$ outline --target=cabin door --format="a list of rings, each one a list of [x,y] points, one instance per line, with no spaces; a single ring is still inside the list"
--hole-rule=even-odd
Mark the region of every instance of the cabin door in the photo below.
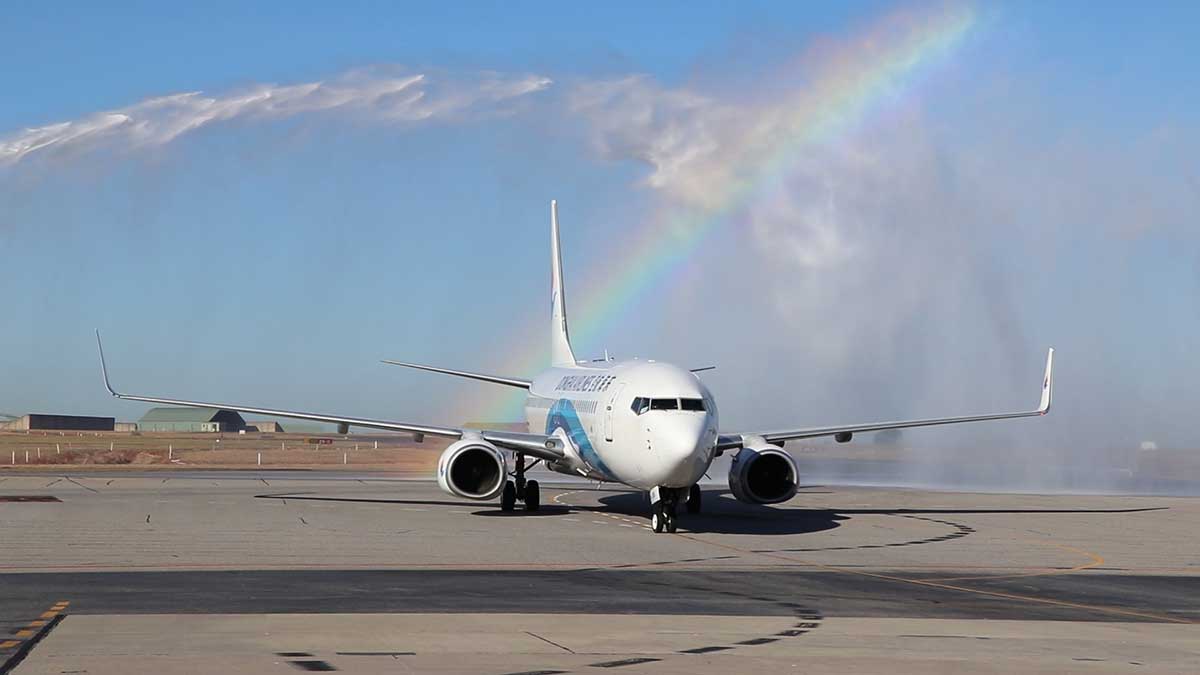
[[[612,442],[614,437],[613,426],[614,408],[617,404],[625,384],[618,384],[614,392],[607,402],[604,413],[604,434],[606,442]]]

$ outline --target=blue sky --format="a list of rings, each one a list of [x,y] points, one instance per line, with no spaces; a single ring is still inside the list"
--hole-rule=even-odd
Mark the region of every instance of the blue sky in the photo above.
[[[118,383],[129,388],[418,421],[456,423],[502,409],[471,385],[386,369],[376,359],[403,358],[487,370],[513,367],[544,323],[547,201],[562,203],[569,289],[582,293],[596,276],[619,275],[631,241],[665,217],[701,207],[679,195],[721,165],[746,127],[770,122],[822,71],[829,48],[854,57],[860,37],[895,14],[932,22],[945,7],[968,7],[977,18],[968,36],[837,136],[799,149],[782,195],[731,211],[684,265],[630,301],[579,348],[722,366],[710,376],[728,419],[737,426],[838,422],[1021,405],[1035,392],[1043,348],[1054,342],[1062,358],[1064,415],[1053,426],[994,432],[1000,442],[1059,446],[1082,434],[1093,444],[1127,443],[1153,433],[1183,446],[1200,440],[1173,421],[1200,402],[1191,346],[1200,327],[1197,138],[1196,4],[1163,2],[1151,13],[1117,3],[949,5],[858,3],[670,3],[415,5],[384,3],[164,6],[39,3],[5,8],[0,147],[36,127],[88,119],[168,95],[195,91],[223,102],[247,91],[331,81],[360,97],[366,85],[416,73],[428,76],[428,117],[396,121],[408,108],[348,107],[241,113],[147,143],[135,134],[58,144],[0,165],[0,279],[7,307],[0,341],[0,410],[140,415],[142,407],[108,400],[98,388],[90,330],[104,330]],[[553,83],[492,100],[490,85],[516,86],[533,76]]]

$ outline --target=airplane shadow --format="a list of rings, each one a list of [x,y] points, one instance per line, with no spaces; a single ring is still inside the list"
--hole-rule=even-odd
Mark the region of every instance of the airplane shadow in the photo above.
[[[836,528],[849,517],[827,509],[779,509],[768,506],[744,504],[715,491],[704,491],[702,499],[702,512],[697,514],[690,514],[681,508],[678,515],[680,527],[687,531],[697,533],[782,535],[815,533]],[[649,513],[648,497],[641,493],[624,493],[603,497],[599,501],[604,505],[601,510],[645,519]]]
[[[703,492],[702,513],[689,514],[681,507],[679,515],[680,526],[687,531],[697,533],[781,535],[815,533],[838,528],[842,522],[859,515],[892,515],[903,516],[971,514],[1114,514],[1159,511],[1169,507],[1152,507],[1109,509],[965,508],[890,508],[854,509],[802,508],[745,504],[735,500],[727,490],[707,490]],[[542,504],[539,511],[527,512],[519,507],[513,512],[501,511],[497,502],[481,508],[479,502],[459,501],[317,496],[309,494],[281,493],[254,495],[259,499],[407,505],[469,507],[476,509],[470,515],[486,517],[528,517],[561,516],[576,512],[604,512],[625,515],[637,519],[647,519],[650,511],[647,494],[640,492],[602,490],[598,506],[570,506],[558,504]],[[811,494],[825,494],[821,492],[802,492],[801,496]]]
[[[569,507],[564,505],[550,504],[544,504],[540,505],[539,510],[531,512],[523,510],[521,504],[517,504],[516,509],[510,512],[505,512],[499,509],[498,507],[476,511],[471,514],[475,516],[496,517],[528,517],[557,516],[570,514],[573,510]]]
[[[267,499],[353,503],[435,506],[452,506],[478,508],[481,502],[437,500],[421,500],[378,498],[331,497],[288,493],[254,495],[258,499]],[[568,506],[556,504],[542,504],[537,512],[526,512],[519,506],[514,512],[505,512],[500,509],[498,503],[493,503],[494,507],[472,512],[472,515],[483,516],[515,517],[536,516],[549,516],[566,515],[572,511]]]
[[[695,533],[777,535],[814,533],[836,528],[854,516],[869,515],[904,515],[1037,514],[1120,514],[1166,510],[1168,507],[1151,507],[1108,509],[968,508],[889,508],[878,509],[802,508],[745,504],[734,499],[727,490],[703,491],[701,514],[689,514],[681,507],[679,515],[680,527]],[[602,510],[634,517],[647,518],[650,511],[646,494],[626,492],[601,497]],[[807,492],[800,495],[820,493]]]
[[[373,498],[329,497],[287,493],[279,493],[275,494],[267,494],[253,495],[257,499],[269,499],[303,501],[314,501],[352,503],[413,505],[444,506],[473,507],[479,507],[479,502],[438,500],[420,500]]]

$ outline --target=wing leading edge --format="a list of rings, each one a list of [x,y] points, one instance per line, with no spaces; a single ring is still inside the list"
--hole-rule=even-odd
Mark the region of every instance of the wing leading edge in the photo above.
[[[461,428],[426,425],[308,412],[285,410],[219,402],[208,402],[121,393],[112,388],[100,336],[98,330],[96,334],[104,384],[110,394],[119,399],[175,406],[224,409],[233,411],[392,431],[397,431],[459,439],[471,437],[480,438],[506,449],[553,461],[564,456],[562,440],[547,435],[502,431],[474,430]]]
[[[1054,348],[1048,350],[1040,401],[1037,409],[1028,411],[979,415],[895,421],[775,431],[723,434],[718,437],[717,448],[720,451],[741,447],[751,438],[769,443],[777,443],[785,441],[830,436],[847,435],[886,430],[945,425],[972,422],[998,420],[1046,415],[1051,407],[1053,382],[1053,364]]]

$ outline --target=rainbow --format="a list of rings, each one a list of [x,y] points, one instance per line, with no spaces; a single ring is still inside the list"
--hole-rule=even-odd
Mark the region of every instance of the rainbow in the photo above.
[[[580,357],[602,328],[618,320],[650,289],[658,287],[689,260],[696,249],[727,225],[748,202],[778,186],[807,145],[828,140],[861,122],[874,107],[912,86],[929,69],[944,60],[978,23],[977,12],[969,5],[949,5],[926,10],[892,12],[880,18],[847,39],[817,47],[803,54],[794,66],[806,73],[804,90],[766,111],[777,115],[772,124],[759,124],[742,138],[731,170],[711,181],[703,205],[663,212],[646,224],[640,224],[631,239],[623,269],[614,274],[611,267],[597,272],[580,294],[568,294],[573,342]],[[536,327],[497,372],[528,374],[545,367],[549,343]],[[519,419],[522,397],[488,389],[489,400],[471,406],[479,420],[498,421]],[[530,326],[548,326],[548,321],[529,321]]]

